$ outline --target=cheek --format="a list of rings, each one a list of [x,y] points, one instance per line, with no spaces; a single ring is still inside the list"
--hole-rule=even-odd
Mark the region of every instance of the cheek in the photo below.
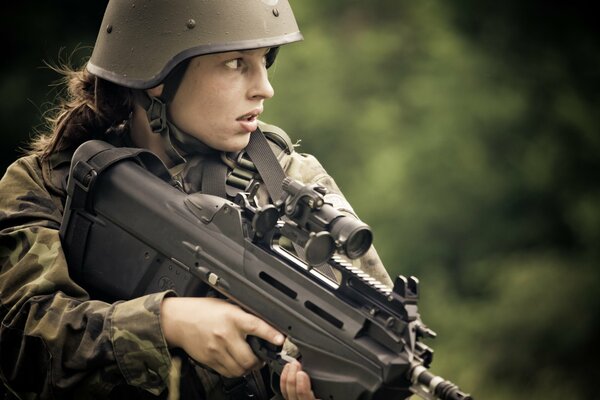
[[[198,111],[204,113],[207,118],[214,118],[233,117],[235,113],[239,110],[238,106],[239,102],[235,95],[235,92],[231,90],[231,87],[225,86],[211,88],[214,90],[207,91],[205,97],[200,100],[201,107]]]
[[[196,78],[183,83],[186,85],[181,87],[172,105],[173,107],[171,113],[175,123],[179,125],[182,129],[189,131],[196,131],[202,126],[219,124],[221,122],[235,116],[236,113],[240,111],[237,105],[240,101],[242,90],[238,82],[230,77],[213,76],[209,79]]]
[[[174,119],[176,124],[180,124],[182,128],[193,120],[195,115],[202,112],[205,108],[204,100],[208,97],[203,89],[202,91],[198,85],[188,84],[184,87],[181,87],[171,105],[171,115]]]
[[[228,89],[226,85],[220,85],[213,81],[211,84],[197,84],[190,87],[190,92],[187,97],[190,105],[193,107],[196,112],[201,112],[204,110],[217,108],[220,109],[227,102],[226,99]]]

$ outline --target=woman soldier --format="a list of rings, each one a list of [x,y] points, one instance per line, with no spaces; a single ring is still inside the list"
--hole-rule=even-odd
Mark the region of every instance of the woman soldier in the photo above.
[[[166,398],[173,352],[184,350],[186,355],[181,373],[180,398],[247,398],[247,390],[229,390],[226,378],[256,375],[260,363],[244,338],[251,334],[277,345],[284,343],[284,337],[264,321],[223,300],[211,297],[178,297],[172,290],[114,303],[94,299],[69,277],[68,267],[58,235],[65,203],[65,184],[73,151],[83,142],[97,138],[119,146],[148,148],[161,158],[183,190],[190,192],[204,190],[203,182],[220,170],[230,177],[238,156],[246,147],[251,133],[261,127],[287,175],[307,183],[318,183],[328,188],[336,205],[351,213],[336,185],[313,157],[296,153],[283,130],[258,121],[266,100],[275,94],[266,74],[275,59],[279,46],[302,39],[287,0],[206,0],[136,1],[112,0],[108,5],[91,59],[82,70],[64,70],[69,96],[58,105],[48,133],[33,141],[31,153],[12,164],[0,183],[0,317],[0,375],[8,398]],[[295,361],[285,367],[279,383],[283,397],[290,400],[314,398],[308,376]],[[389,285],[389,278],[372,248],[360,261],[362,269]],[[231,195],[236,183],[229,179],[223,196]]]

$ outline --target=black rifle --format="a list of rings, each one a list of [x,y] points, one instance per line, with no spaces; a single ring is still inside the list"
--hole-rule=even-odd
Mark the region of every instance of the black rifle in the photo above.
[[[152,153],[139,149],[117,148],[101,141],[90,141],[81,146],[73,156],[61,237],[72,276],[95,297],[110,300],[134,298],[149,293],[172,289],[182,296],[198,295],[207,285],[266,321],[291,338],[300,351],[303,368],[310,376],[315,395],[324,400],[404,399],[416,394],[425,399],[472,399],[455,385],[428,372],[433,353],[420,339],[436,335],[421,322],[417,306],[419,291],[417,278],[398,276],[392,290],[354,267],[341,255],[352,258],[362,255],[371,245],[371,231],[366,225],[352,217],[345,216],[324,201],[321,189],[286,179],[283,185],[285,197],[274,205],[257,207],[251,193],[240,193],[234,202],[206,194],[186,194],[174,187],[164,166]],[[281,373],[286,356],[262,341],[250,339],[253,350],[268,363],[274,373]],[[338,279],[331,279],[321,273],[318,265],[324,262],[337,271]]]

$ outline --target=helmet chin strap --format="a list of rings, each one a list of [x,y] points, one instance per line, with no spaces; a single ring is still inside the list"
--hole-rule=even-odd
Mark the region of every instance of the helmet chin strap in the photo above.
[[[183,78],[183,76],[189,64],[189,59],[178,65],[164,81],[163,93],[159,96],[151,96],[144,90],[137,91],[135,97],[137,102],[146,112],[152,132],[160,136],[167,156],[174,166],[186,162],[185,156],[188,154],[205,154],[217,152],[205,144],[200,140],[178,128],[173,122],[169,120],[168,111],[168,106],[172,101]]]
[[[164,81],[163,93],[158,97],[149,95],[146,91],[142,90],[136,93],[136,102],[142,106],[146,112],[152,131],[160,136],[166,153],[171,162],[175,165],[181,164],[186,162],[185,155],[190,154],[206,154],[218,152],[211,148],[200,140],[186,132],[178,128],[173,122],[169,120],[168,111],[168,106],[172,101],[182,81],[191,59],[186,59],[177,65],[171,72]],[[273,47],[266,53],[266,67],[269,68],[274,62],[279,51],[279,47]]]

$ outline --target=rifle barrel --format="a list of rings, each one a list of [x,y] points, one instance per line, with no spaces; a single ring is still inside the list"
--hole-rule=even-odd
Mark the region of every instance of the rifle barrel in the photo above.
[[[413,385],[411,389],[415,394],[426,400],[474,400],[471,395],[461,391],[458,386],[451,382],[431,373],[424,367],[420,365],[417,365],[412,368],[411,375]]]

